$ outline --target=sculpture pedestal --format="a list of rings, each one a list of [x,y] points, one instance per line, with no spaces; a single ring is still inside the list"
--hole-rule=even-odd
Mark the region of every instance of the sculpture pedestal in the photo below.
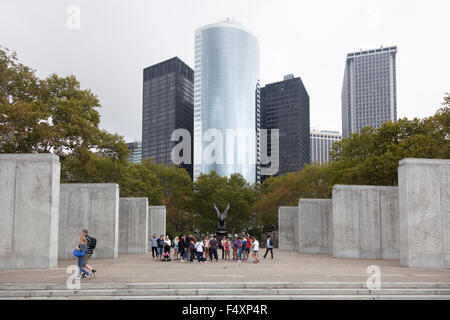
[[[227,236],[227,231],[225,230],[217,230],[216,233],[216,237],[218,241],[221,241],[225,235],[226,238]]]

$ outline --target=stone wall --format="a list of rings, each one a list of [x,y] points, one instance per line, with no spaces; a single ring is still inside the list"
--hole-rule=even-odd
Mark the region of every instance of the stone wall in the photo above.
[[[333,236],[333,256],[337,258],[390,259],[399,259],[399,228],[398,187],[376,186],[333,185],[332,206]]]
[[[147,198],[120,198],[119,203],[119,254],[129,254],[146,253],[148,248],[148,202]]]
[[[332,251],[333,236],[332,217],[332,199],[300,199],[298,207],[298,222],[296,235],[298,235],[298,252],[303,253],[330,254]]]
[[[148,239],[151,239],[152,235],[152,234],[156,234],[157,238],[161,235],[166,235],[166,207],[164,206],[149,206],[148,213]],[[151,250],[150,246],[148,250]]]
[[[450,160],[430,159],[404,159],[400,161],[398,173],[399,177],[400,221],[400,262],[401,266],[410,267],[450,268]]]
[[[0,269],[15,269],[52,268],[57,266],[58,234],[58,214],[60,183],[60,165],[58,156],[50,154],[0,154]]]
[[[280,206],[278,212],[278,235],[279,237],[278,242],[278,246],[280,250],[298,250],[298,227],[297,229],[298,221],[298,207],[294,206]]]
[[[109,183],[80,184],[77,183],[73,184],[61,184],[60,199],[59,240],[59,244],[58,255],[60,259],[74,259],[73,252],[80,239],[82,229],[87,228],[91,237],[97,238],[97,245],[93,257],[98,258],[117,258],[118,254],[119,230],[119,188],[117,184]]]

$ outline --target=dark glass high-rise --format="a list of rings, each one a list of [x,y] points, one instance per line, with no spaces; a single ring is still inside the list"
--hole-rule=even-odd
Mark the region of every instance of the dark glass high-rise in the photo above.
[[[309,96],[300,77],[295,77],[292,75],[286,75],[283,81],[268,84],[261,89],[261,129],[279,129],[279,169],[277,175],[284,174],[288,172],[297,171],[302,169],[305,164],[310,164],[310,125]],[[268,155],[271,155],[271,134],[268,130],[267,141],[267,145]],[[268,177],[261,175],[261,183]]]
[[[171,136],[174,130],[181,128],[188,130],[191,136],[191,159],[190,164],[181,164],[180,166],[186,169],[192,178],[192,167],[193,145],[192,141],[193,133],[193,102],[194,72],[190,67],[177,57],[170,59],[146,68],[143,71],[143,106],[142,129],[142,159],[152,157],[156,163],[172,164],[171,154],[173,146],[178,143],[171,140]]]

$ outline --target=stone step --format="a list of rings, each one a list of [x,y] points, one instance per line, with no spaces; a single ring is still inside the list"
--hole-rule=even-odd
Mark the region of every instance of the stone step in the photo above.
[[[450,295],[294,295],[256,295],[254,296],[250,295],[234,296],[230,295],[202,296],[198,295],[189,297],[189,300],[222,300],[226,301],[259,300],[450,300]],[[133,300],[186,300],[186,296],[119,296],[98,296],[93,296],[47,297],[2,297],[1,300],[41,300],[45,299],[60,300]]]
[[[304,296],[328,296],[365,295],[369,296],[374,295],[386,296],[413,295],[419,295],[423,296],[428,295],[444,296],[446,295],[450,297],[450,289],[412,289],[408,288],[394,289],[380,289],[376,290],[360,289],[222,289],[213,289],[208,289],[100,289],[64,290],[0,290],[0,297],[72,297],[77,296],[81,297],[90,296],[180,296],[184,297],[205,296]]]
[[[91,281],[83,280],[80,287],[84,290],[111,289],[119,289],[123,290],[130,289],[367,289],[367,284],[364,282],[211,282],[189,282],[167,283],[96,283],[95,279]],[[382,289],[450,289],[450,282],[439,283],[431,282],[382,282]],[[0,291],[5,290],[66,290],[66,284],[53,284],[49,283],[45,284],[29,284],[5,283],[0,285]]]

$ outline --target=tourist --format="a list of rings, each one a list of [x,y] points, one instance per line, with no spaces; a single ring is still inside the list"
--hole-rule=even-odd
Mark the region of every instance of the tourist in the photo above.
[[[171,241],[168,235],[165,237],[164,243],[168,245],[170,248],[171,246]]]
[[[243,257],[243,253],[244,239],[245,239],[244,235],[241,235],[241,237],[239,241],[238,254],[238,261],[239,263],[242,262]]]
[[[254,259],[253,263],[258,263],[259,261],[258,255],[259,249],[259,243],[255,236],[253,236],[253,240],[252,245],[253,252],[252,255]]]
[[[240,244],[239,240],[237,236],[236,235],[233,243],[233,260],[237,260],[238,258],[238,254],[237,256],[238,249],[240,245]]]
[[[178,256],[179,244],[179,239],[177,235],[174,240],[174,260],[178,260]]]
[[[195,243],[195,247],[197,254],[197,258],[198,262],[205,262],[205,260],[203,256],[203,252],[204,242],[203,243],[200,239]]]
[[[222,255],[223,254],[222,243],[221,239],[220,241],[219,239],[216,234],[217,247],[217,251],[220,250],[222,251]],[[223,257],[222,258],[223,260]]]
[[[179,254],[181,262],[184,262],[185,246],[185,235],[183,234],[180,239],[178,243],[178,246]]]
[[[151,240],[152,253],[152,257],[153,259],[157,258],[158,254],[157,249],[158,248],[156,234],[153,234]]]
[[[273,249],[274,245],[273,240],[272,240],[270,235],[269,234],[267,239],[266,246],[266,251],[264,255],[264,259],[266,259],[266,257],[269,251],[270,251],[271,255],[271,259],[273,260]]]
[[[229,240],[224,237],[225,238],[225,242],[224,242],[223,246],[225,253],[224,259],[227,260],[227,259],[230,260],[230,254],[231,244]]]
[[[170,244],[170,240],[166,241],[164,241],[164,252],[162,257],[162,261],[171,261],[170,255],[170,251],[171,247]],[[167,236],[166,238],[168,238]]]
[[[82,231],[82,235],[86,240],[87,247],[86,249],[85,258],[83,264],[83,268],[87,269],[91,271],[92,275],[96,276],[96,270],[93,266],[89,265],[88,264],[89,261],[96,247],[96,239],[90,236],[87,229],[83,229]]]
[[[246,243],[247,243],[246,239],[244,235],[242,235],[241,238],[241,252],[240,257],[242,258],[238,260],[246,261],[245,260],[245,253]],[[238,254],[239,256],[239,251]]]
[[[209,241],[210,241],[208,236],[207,234],[203,243],[204,253],[204,257],[207,258],[209,254]]]
[[[190,259],[191,253],[191,245],[192,235],[188,235],[185,240],[185,251],[184,258],[186,261]]]
[[[79,240],[79,244],[77,245],[76,250],[78,250],[78,255],[76,255],[78,260],[79,273],[78,278],[81,278],[82,274],[86,277],[87,275],[90,280],[92,276],[92,273],[90,273],[83,268],[87,246],[86,238],[82,236]]]
[[[222,259],[226,258],[225,257],[225,242],[227,241],[226,236],[223,236],[223,238],[220,243],[220,246],[219,246],[221,250]]]
[[[244,257],[245,255],[245,260],[248,260],[249,259],[250,251],[252,246],[252,242],[250,237],[251,236],[247,235],[246,240],[245,250]]]
[[[218,243],[216,239],[216,235],[213,235],[211,240],[209,242],[209,251],[210,261],[212,261],[214,256],[214,260],[215,259],[217,263],[218,261],[217,247]]]
[[[190,260],[191,264],[193,262],[196,250],[195,249],[195,239],[191,234],[190,236],[190,240],[191,238],[189,245],[190,256]]]
[[[157,258],[160,262],[161,261],[163,253],[164,243],[165,243],[164,239],[164,235],[161,235],[160,238],[157,239]]]

